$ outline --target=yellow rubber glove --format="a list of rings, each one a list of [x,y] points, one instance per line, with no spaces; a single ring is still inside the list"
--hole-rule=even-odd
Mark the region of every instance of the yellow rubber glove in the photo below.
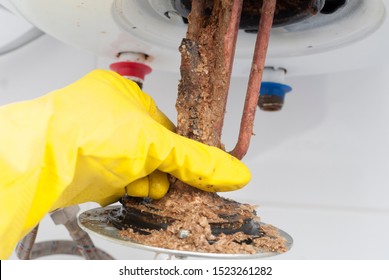
[[[205,145],[178,135],[173,132],[174,126],[156,106],[151,97],[141,91],[136,84],[111,71],[95,70],[71,85],[34,100],[12,104],[0,108],[0,259],[8,258],[18,241],[26,234],[49,212],[55,209],[91,201],[97,202],[104,206],[121,198],[126,193],[133,196],[160,198],[169,190],[166,172],[191,185],[205,191],[229,191],[238,189],[247,184],[251,177],[248,168],[237,159],[219,149]]]

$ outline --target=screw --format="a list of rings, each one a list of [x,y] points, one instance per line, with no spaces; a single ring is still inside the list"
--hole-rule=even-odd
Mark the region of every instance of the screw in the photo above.
[[[184,239],[188,237],[190,233],[190,232],[189,230],[181,229],[178,234],[178,236],[180,239]]]

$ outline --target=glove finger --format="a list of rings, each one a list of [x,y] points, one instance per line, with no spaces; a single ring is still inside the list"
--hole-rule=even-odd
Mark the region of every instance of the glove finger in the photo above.
[[[149,197],[153,199],[159,199],[163,197],[167,192],[169,188],[169,182],[166,174],[158,170],[156,170],[148,175],[135,181],[131,183],[126,186],[126,192],[129,196],[138,197]]]
[[[146,176],[132,182],[126,186],[126,192],[129,196],[138,197],[148,197],[149,193],[149,180],[148,176]]]
[[[151,118],[171,131],[175,131],[175,126],[171,120],[158,108],[154,100],[151,96],[144,92],[139,88],[137,84],[127,79],[122,78],[124,83],[125,82],[130,84],[130,88],[132,88],[132,94],[136,96],[141,102]]]
[[[149,197],[153,199],[159,199],[161,198],[168,192],[170,183],[168,179],[167,174],[162,172],[158,170],[157,170],[149,174]]]
[[[218,148],[206,145],[171,132],[162,127],[157,125],[154,129],[148,131],[150,137],[154,139],[153,143],[150,143],[148,150],[148,162],[157,164],[158,158],[158,164],[157,169],[170,174],[190,185],[205,191],[215,192],[230,191],[242,188],[251,180],[251,174],[247,166],[236,158]]]
[[[163,112],[159,110],[159,108],[155,105],[154,101],[150,96],[151,102],[148,112],[149,111],[150,116],[156,121],[162,125],[166,128],[171,131],[175,131],[176,129],[175,125],[170,120]]]

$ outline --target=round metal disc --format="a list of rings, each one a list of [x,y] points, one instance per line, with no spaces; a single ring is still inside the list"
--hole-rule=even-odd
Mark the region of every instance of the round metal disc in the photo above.
[[[160,254],[166,254],[174,256],[178,258],[192,257],[207,258],[230,259],[244,259],[265,258],[281,254],[276,252],[259,252],[255,254],[223,254],[188,251],[175,250],[145,245],[124,237],[119,236],[119,230],[110,224],[107,218],[109,212],[121,206],[108,206],[103,208],[97,208],[85,211],[79,215],[78,220],[80,227],[89,233],[94,234],[107,240],[119,244],[135,248],[154,252]],[[294,241],[291,236],[278,228],[279,233],[286,241],[287,250],[290,250]]]

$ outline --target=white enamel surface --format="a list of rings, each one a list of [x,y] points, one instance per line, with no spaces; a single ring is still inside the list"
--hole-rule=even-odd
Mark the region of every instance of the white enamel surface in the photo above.
[[[139,52],[146,53],[151,57],[149,63],[155,69],[177,72],[180,59],[178,49],[181,39],[185,36],[186,26],[181,20],[173,16],[169,19],[163,15],[163,9],[169,9],[156,4],[156,0],[69,0],[65,1],[55,0],[9,0],[22,15],[39,28],[58,39],[91,52],[105,58],[110,62],[121,52]],[[310,19],[294,26],[273,29],[266,64],[269,66],[282,67],[288,70],[289,75],[299,75],[316,74],[346,70],[380,64],[383,57],[387,57],[387,50],[389,46],[389,40],[383,39],[389,31],[389,22],[385,15],[388,0],[351,0],[347,7],[351,9],[349,13],[330,16],[328,22],[321,26],[323,16],[318,16],[314,22]],[[245,76],[249,72],[253,48],[256,35],[239,32],[234,69],[234,75]],[[368,46],[374,46],[374,52],[366,53]]]

